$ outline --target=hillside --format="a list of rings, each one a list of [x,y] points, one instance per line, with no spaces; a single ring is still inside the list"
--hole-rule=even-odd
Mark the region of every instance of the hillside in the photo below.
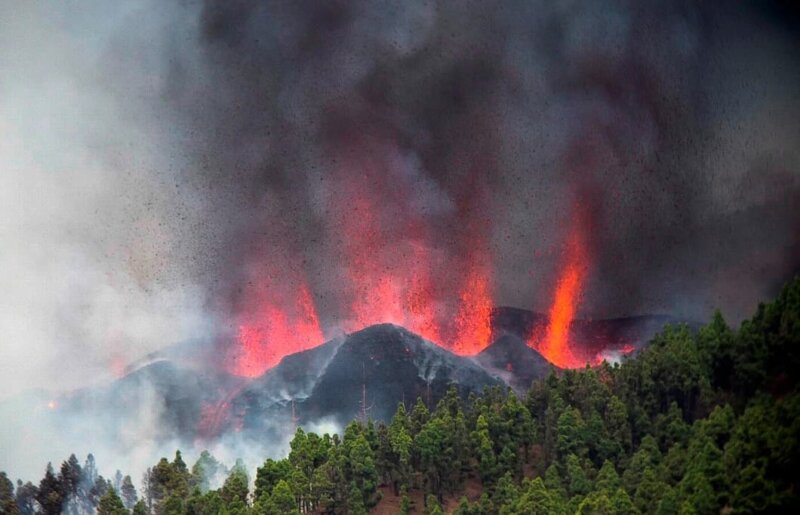
[[[800,279],[793,280],[772,304],[760,305],[754,317],[733,330],[719,314],[695,333],[684,326],[664,328],[641,352],[619,364],[558,372],[535,382],[523,397],[497,386],[465,399],[454,383],[438,403],[427,403],[423,395],[408,404],[400,403],[392,417],[384,422],[353,420],[340,435],[318,435],[298,427],[287,458],[266,460],[255,471],[253,493],[249,492],[249,470],[238,461],[220,489],[211,486],[211,476],[224,469],[207,453],[190,470],[178,452],[172,462],[164,458],[145,475],[146,499],[137,502],[131,480],[123,479],[123,500],[106,480],[83,470],[72,456],[57,475],[51,468],[38,487],[29,483],[16,487],[0,474],[0,502],[28,514],[36,499],[45,499],[57,508],[73,501],[96,503],[102,513],[208,513],[265,514],[308,513],[443,513],[442,506],[456,514],[607,513],[797,513],[800,505],[796,491],[800,468],[800,380]],[[301,372],[301,363],[324,363],[324,372],[309,391],[310,406],[352,396],[358,381],[383,379],[389,391],[436,383],[437,378],[460,381],[460,386],[486,381],[479,368],[453,366],[455,359],[400,328],[386,325],[370,328],[320,350],[318,356],[297,357],[275,373]],[[92,492],[64,490],[68,477],[92,479]],[[520,342],[507,338],[502,347],[522,353]]]

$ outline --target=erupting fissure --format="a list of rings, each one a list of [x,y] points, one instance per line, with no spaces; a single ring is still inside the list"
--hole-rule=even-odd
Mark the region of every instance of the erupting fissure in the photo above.
[[[483,190],[479,184],[467,181],[456,205],[464,223],[458,230],[464,231],[470,244],[461,246],[458,252],[439,252],[440,243],[432,241],[432,221],[408,200],[414,197],[414,184],[408,175],[398,174],[378,157],[355,152],[342,154],[326,202],[325,233],[329,235],[336,266],[333,270],[334,302],[327,303],[325,320],[332,324],[323,331],[317,312],[318,307],[304,271],[295,268],[297,260],[291,256],[277,255],[257,268],[249,270],[247,287],[242,295],[237,338],[228,370],[237,375],[252,377],[260,375],[280,361],[284,356],[318,346],[324,342],[324,333],[354,332],[374,324],[387,323],[397,324],[458,355],[476,355],[489,346],[492,338],[493,282],[491,253],[486,250],[487,222],[473,218],[472,206]],[[570,328],[579,302],[586,273],[585,233],[581,208],[577,209],[568,238],[545,334],[532,335],[527,343],[558,367],[580,367],[584,356],[570,345]]]

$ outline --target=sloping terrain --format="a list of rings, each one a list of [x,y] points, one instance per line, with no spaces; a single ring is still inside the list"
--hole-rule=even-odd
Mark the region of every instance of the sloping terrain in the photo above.
[[[286,358],[273,369],[250,385],[233,403],[234,412],[243,413],[245,429],[263,429],[263,425],[268,422],[263,415],[266,409],[274,417],[292,418],[291,409],[298,423],[327,419],[343,423],[362,414],[365,407],[368,416],[377,420],[385,420],[391,417],[400,401],[412,402],[418,397],[435,402],[444,394],[450,384],[455,384],[464,395],[471,391],[481,391],[485,386],[502,385],[501,381],[485,371],[470,359],[457,356],[400,327],[389,324],[372,326],[352,334],[340,341],[329,342],[322,347]],[[314,384],[305,395],[276,398],[275,389],[280,384],[282,392],[300,392],[309,386],[310,382]],[[303,355],[316,352],[327,355],[332,352],[329,361]]]
[[[525,392],[530,386],[532,381],[547,376],[555,367],[546,360],[540,353],[528,346],[526,342],[516,335],[512,334],[505,334],[476,356],[475,361],[483,368],[492,374],[500,378],[519,393]]]

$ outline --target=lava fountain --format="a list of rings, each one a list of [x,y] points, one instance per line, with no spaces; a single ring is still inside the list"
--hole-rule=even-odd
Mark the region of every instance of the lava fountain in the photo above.
[[[531,337],[528,345],[539,351],[548,361],[561,368],[578,368],[586,365],[572,348],[570,337],[570,327],[575,317],[576,311],[581,299],[583,284],[587,274],[588,262],[586,251],[584,228],[580,217],[576,217],[566,243],[564,263],[561,268],[557,282],[553,301],[548,313],[548,324],[544,338],[540,339],[538,334]]]
[[[253,377],[260,375],[273,366],[286,355],[312,348],[323,342],[323,336],[312,296],[307,286],[302,283],[294,294],[294,298],[285,303],[269,300],[262,303],[252,321],[241,324],[238,329],[236,353],[232,357],[229,370],[238,376]]]

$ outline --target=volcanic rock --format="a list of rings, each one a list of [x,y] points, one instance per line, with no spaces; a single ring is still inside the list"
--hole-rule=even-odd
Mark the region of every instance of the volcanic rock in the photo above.
[[[286,357],[275,367],[250,385],[233,403],[235,412],[243,412],[245,430],[261,430],[272,424],[276,416],[292,417],[299,423],[326,420],[342,425],[365,414],[373,420],[388,420],[396,410],[398,402],[413,403],[419,396],[431,406],[443,396],[452,383],[463,396],[490,386],[503,386],[502,381],[488,373],[469,358],[457,356],[400,327],[388,323],[372,326],[312,350]],[[276,395],[277,386],[281,386],[280,395]]]
[[[525,393],[533,381],[547,376],[555,367],[551,364],[539,353],[530,347],[519,336],[512,334],[505,334],[476,356],[475,361],[484,369],[501,379],[519,393]]]

